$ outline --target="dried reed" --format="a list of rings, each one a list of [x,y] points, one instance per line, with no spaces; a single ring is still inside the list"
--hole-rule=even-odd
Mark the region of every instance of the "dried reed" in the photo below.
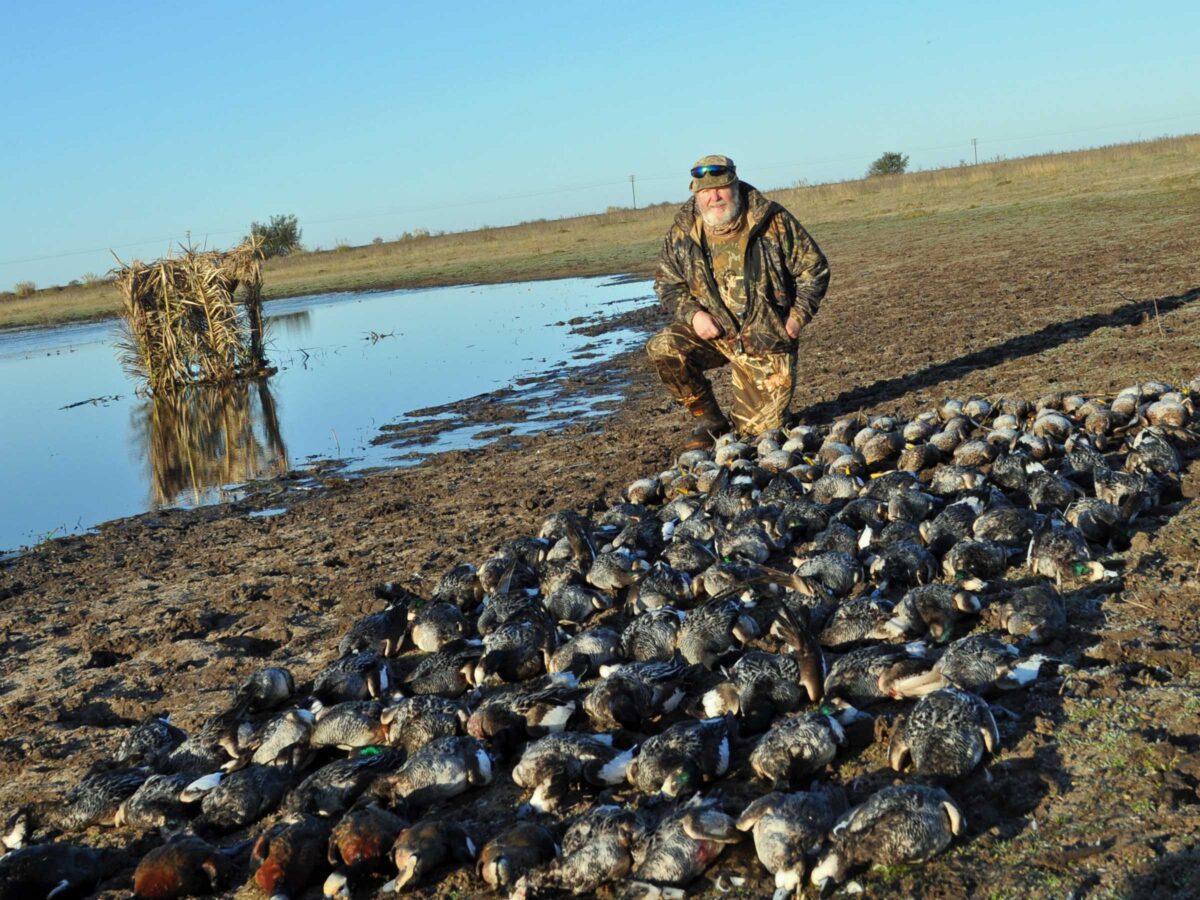
[[[262,262],[261,240],[254,238],[229,251],[198,251],[195,247],[181,246],[181,253],[147,264],[135,261],[115,271],[115,280],[121,294],[126,333],[119,346],[123,364],[155,391],[186,384],[222,384],[265,372],[267,365],[263,352],[261,304]],[[241,302],[234,297],[239,285],[244,288]]]

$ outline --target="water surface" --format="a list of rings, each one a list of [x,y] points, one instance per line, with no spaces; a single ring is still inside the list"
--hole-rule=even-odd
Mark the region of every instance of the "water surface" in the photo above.
[[[268,358],[280,369],[272,378],[242,383],[231,389],[196,388],[157,398],[142,397],[116,360],[119,325],[110,322],[0,333],[0,455],[5,483],[0,495],[0,550],[11,549],[154,508],[217,502],[237,495],[238,485],[322,459],[349,459],[351,469],[411,462],[412,456],[375,442],[383,425],[394,425],[406,412],[451,403],[620,352],[645,336],[620,329],[597,339],[573,331],[567,321],[627,311],[653,302],[648,285],[570,278],[546,282],[318,296],[271,302],[266,306]],[[513,428],[522,434],[555,425],[564,405],[554,391],[540,387],[523,392],[525,403],[544,405]],[[479,426],[446,431],[420,447],[423,453],[481,443]],[[594,415],[598,398],[571,401],[575,415]]]

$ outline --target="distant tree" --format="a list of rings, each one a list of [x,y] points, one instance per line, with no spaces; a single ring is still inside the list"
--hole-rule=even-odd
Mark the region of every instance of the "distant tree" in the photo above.
[[[38,290],[34,281],[20,281],[15,284],[13,293],[18,297],[26,297],[33,294]]]
[[[903,174],[907,169],[909,157],[897,152],[885,152],[871,164],[867,171],[867,177],[892,174]]]
[[[263,251],[266,258],[284,256],[301,249],[301,230],[296,215],[273,215],[267,224],[252,222],[250,229],[251,235],[260,238],[263,243]]]

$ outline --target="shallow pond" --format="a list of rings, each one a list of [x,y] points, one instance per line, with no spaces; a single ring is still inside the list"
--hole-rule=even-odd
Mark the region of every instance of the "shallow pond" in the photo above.
[[[0,496],[0,552],[86,529],[104,521],[162,507],[218,502],[238,496],[238,486],[322,459],[347,459],[351,469],[408,464],[431,452],[478,445],[496,433],[527,433],[562,424],[564,416],[598,415],[613,398],[601,394],[564,400],[538,376],[588,364],[623,351],[645,337],[636,331],[614,330],[594,339],[571,326],[651,304],[650,285],[597,279],[567,279],[546,282],[318,296],[271,302],[266,307],[268,357],[279,373],[229,389],[195,388],[166,399],[141,396],[116,359],[120,327],[112,322],[0,333],[0,459],[5,477]],[[445,428],[446,412],[405,416],[508,387],[504,403],[518,396],[522,410],[517,421]],[[427,432],[403,452],[385,441],[382,429]]]

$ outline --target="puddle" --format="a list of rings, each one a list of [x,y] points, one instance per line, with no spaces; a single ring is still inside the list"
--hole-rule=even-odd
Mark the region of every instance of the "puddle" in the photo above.
[[[624,329],[597,336],[598,322],[655,303],[648,283],[608,279],[569,279],[544,282],[318,296],[271,302],[266,307],[268,357],[279,370],[274,376],[225,389],[193,388],[171,396],[143,397],[118,365],[114,346],[120,326],[102,323],[0,333],[0,456],[6,481],[0,497],[0,551],[25,546],[151,509],[225,502],[245,496],[245,484],[309,466],[309,461],[347,460],[346,471],[417,462],[430,454],[561,426],[565,419],[604,414],[617,387],[600,381],[583,392],[564,390],[563,377],[573,370],[595,372],[598,363],[646,339],[642,332]]]

